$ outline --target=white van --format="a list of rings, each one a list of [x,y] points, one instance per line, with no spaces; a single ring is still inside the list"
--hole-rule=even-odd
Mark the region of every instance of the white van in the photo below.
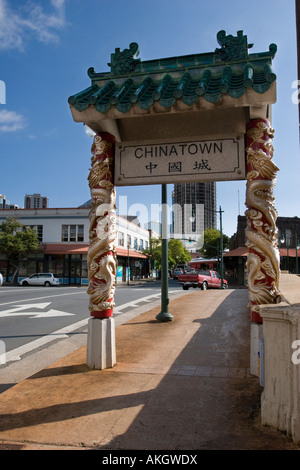
[[[55,274],[49,273],[37,273],[35,274],[34,274],[29,277],[23,279],[20,283],[20,285],[25,286],[57,286],[60,284],[58,278],[53,275]]]

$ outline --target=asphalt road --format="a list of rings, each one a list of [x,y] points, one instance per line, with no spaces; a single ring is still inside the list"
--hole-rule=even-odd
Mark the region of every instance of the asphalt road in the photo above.
[[[0,291],[0,392],[47,366],[76,349],[86,344],[87,340],[87,327],[89,316],[88,303],[89,299],[85,287],[9,287],[1,286]],[[117,326],[161,303],[161,283],[157,281],[141,285],[121,285],[116,288],[114,316]],[[169,280],[169,299],[185,294],[176,280]]]

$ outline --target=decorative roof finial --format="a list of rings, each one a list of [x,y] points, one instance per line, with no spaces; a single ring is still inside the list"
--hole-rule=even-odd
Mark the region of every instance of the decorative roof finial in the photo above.
[[[254,45],[252,44],[248,44],[247,35],[244,35],[242,30],[237,32],[237,36],[226,35],[226,31],[222,30],[217,33],[217,40],[221,47],[216,49],[215,48],[216,60],[226,61],[246,59],[248,56],[248,49]]]
[[[137,43],[134,42],[129,45],[129,49],[124,49],[121,53],[120,48],[116,48],[114,53],[111,54],[111,62],[107,64],[111,67],[111,73],[115,75],[119,75],[129,73],[135,71],[136,66],[141,60],[136,58],[139,54],[139,47]]]

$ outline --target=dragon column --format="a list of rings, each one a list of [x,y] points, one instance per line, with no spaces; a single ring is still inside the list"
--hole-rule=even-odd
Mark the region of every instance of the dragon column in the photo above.
[[[275,133],[267,119],[253,119],[247,124],[246,151],[247,160],[246,215],[247,220],[246,237],[246,244],[248,248],[247,269],[248,274],[249,304],[252,322],[260,324],[262,320],[259,311],[259,304],[272,304],[280,302],[279,284],[280,262],[279,251],[277,247],[277,229],[276,225],[277,215],[274,203],[273,189],[276,183],[276,174],[279,169],[272,160],[273,154],[272,140]]]
[[[100,133],[94,137],[92,148],[91,168],[88,178],[92,198],[90,214],[89,213],[90,223],[88,261],[89,282],[88,293],[90,297],[89,306],[91,317],[89,321],[87,352],[87,363],[91,368],[101,369],[112,367],[116,363],[115,344],[115,328],[113,316],[116,270],[115,240],[116,236],[116,193],[113,181],[113,163],[115,138],[109,133]]]

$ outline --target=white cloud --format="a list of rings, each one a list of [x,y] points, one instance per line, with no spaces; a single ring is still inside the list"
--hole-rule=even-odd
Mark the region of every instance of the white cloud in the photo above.
[[[0,132],[12,132],[23,129],[26,125],[26,123],[25,119],[22,115],[17,113],[13,111],[2,110],[1,112],[0,110]]]
[[[66,0],[48,0],[52,7],[53,13],[45,13],[43,6],[38,2],[29,1],[21,8],[17,6],[17,2],[11,2],[8,0],[0,0],[0,50],[15,49],[24,50],[25,44],[24,40],[30,33],[40,41],[45,43],[58,42],[58,31],[66,25],[65,12],[65,4]]]

